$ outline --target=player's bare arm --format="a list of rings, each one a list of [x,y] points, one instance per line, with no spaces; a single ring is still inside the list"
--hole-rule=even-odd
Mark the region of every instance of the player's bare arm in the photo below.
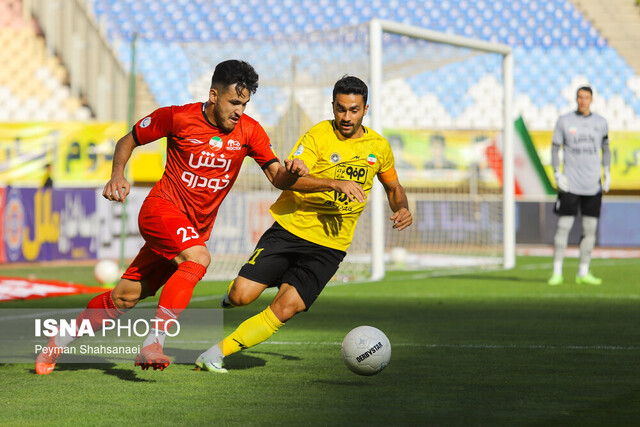
[[[288,189],[304,193],[331,191],[336,191],[345,194],[351,202],[357,201],[363,204],[366,200],[364,191],[361,185],[353,181],[349,181],[326,179],[307,176],[298,179],[298,181]]]
[[[412,216],[408,208],[408,201],[404,189],[397,179],[389,182],[383,183],[383,186],[386,192],[390,208],[395,213],[389,218],[393,223],[393,228],[400,231],[408,227],[412,224]]]
[[[264,171],[265,174],[271,183],[277,188],[281,190],[287,190],[301,177],[307,176],[309,172],[308,168],[302,160],[298,159],[291,160],[285,160],[285,164],[284,166],[278,162],[275,162],[269,165]]]
[[[309,170],[305,163],[300,159],[292,159],[294,160],[285,159],[284,163],[285,168],[288,172],[297,176],[297,177],[301,177],[308,176]]]
[[[330,191],[334,190],[347,195],[350,201],[354,201],[365,202],[365,193],[361,186],[355,182],[316,178],[308,176],[309,170],[302,160],[296,158],[292,160],[285,160],[285,166],[274,163],[265,170],[265,173],[274,186],[282,190],[291,190],[306,193],[315,192]]]
[[[130,185],[124,175],[125,167],[136,145],[131,131],[117,142],[114,153],[113,160],[111,178],[104,187],[103,196],[107,199],[113,201],[124,202],[127,196],[130,192]]]

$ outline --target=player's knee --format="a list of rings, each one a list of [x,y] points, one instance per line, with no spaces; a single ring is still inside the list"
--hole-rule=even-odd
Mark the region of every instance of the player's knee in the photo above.
[[[228,294],[228,298],[231,304],[236,307],[244,306],[252,302],[255,298],[248,292],[242,289],[236,288],[237,287],[232,287]]]
[[[211,261],[211,257],[209,252],[208,251],[205,247],[198,247],[202,249],[198,250],[190,259],[187,260],[194,262],[203,266],[206,268],[208,267]]]
[[[206,268],[210,265],[211,259],[210,254],[208,250],[205,246],[194,246],[184,251],[175,258],[179,264],[183,262],[190,261],[201,265]]]
[[[568,234],[573,226],[575,218],[574,216],[561,216],[558,220],[558,232],[561,233],[566,233]]]
[[[583,229],[583,237],[586,236],[591,236],[591,235],[595,236],[597,229],[598,218],[594,217],[585,216],[582,223]]]

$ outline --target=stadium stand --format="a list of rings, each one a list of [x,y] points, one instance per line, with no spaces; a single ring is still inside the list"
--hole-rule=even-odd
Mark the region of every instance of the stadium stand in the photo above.
[[[68,77],[67,72],[58,59],[47,52],[43,38],[38,35],[37,29],[30,19],[23,17],[22,0],[0,0],[0,63],[5,64],[0,69],[0,121],[51,121],[84,120],[92,118],[91,112],[79,99],[71,94],[69,88],[65,83]]]
[[[73,4],[85,4],[124,69],[129,66],[131,51],[128,42],[134,32],[139,36],[136,66],[150,92],[148,105],[182,104],[201,98],[201,87],[195,87],[191,61],[198,43],[214,40],[231,44],[228,49],[215,52],[215,60],[243,55],[242,42],[247,42],[246,50],[257,49],[251,41],[295,36],[362,24],[375,17],[459,35],[510,44],[514,47],[515,84],[514,113],[523,116],[530,129],[551,129],[558,115],[574,107],[576,86],[591,84],[595,92],[593,109],[607,117],[611,128],[617,130],[640,130],[640,76],[621,54],[623,50],[632,56],[633,50],[615,48],[570,0],[461,0],[457,1],[413,0],[355,0],[349,5],[338,4],[335,0],[250,0],[237,4],[216,0],[90,0]],[[23,16],[22,0],[0,0],[0,40],[3,46],[0,56],[10,66],[0,71],[0,101],[5,108],[0,109],[0,120],[57,120],[90,118],[92,112],[81,105],[79,89],[69,90],[68,73],[55,56],[47,53],[34,25]],[[390,83],[400,94],[415,97],[420,114],[389,116],[394,125],[405,127],[422,126],[456,127],[457,123],[478,122],[495,129],[501,117],[492,107],[499,97],[500,64],[487,57],[472,57],[460,63],[425,72],[406,80]],[[262,72],[282,70],[290,65],[278,63],[278,55],[265,50],[262,62],[253,64]],[[99,120],[103,109],[120,113],[125,109],[111,101],[110,109],[89,93],[86,100]],[[262,105],[256,100],[257,117],[266,120],[274,105]],[[637,14],[622,22],[637,27],[640,20],[637,6],[633,6]],[[596,21],[599,13],[591,11],[588,17]],[[443,82],[434,88],[425,82]],[[587,12],[589,2],[579,2]],[[40,7],[48,2],[29,2]]]
[[[140,68],[159,104],[179,104],[195,99],[188,86],[188,54],[182,42],[248,40],[330,30],[345,26],[361,24],[375,17],[460,35],[511,44],[515,49],[515,105],[532,129],[551,129],[558,114],[573,107],[576,86],[588,83],[595,88],[594,109],[607,116],[612,129],[640,130],[640,78],[622,57],[569,0],[505,0],[489,1],[479,0],[441,1],[357,0],[346,6],[331,0],[249,0],[238,5],[222,1],[186,0],[139,1],[127,0],[94,0],[92,4],[97,18],[103,25],[109,40],[127,40],[134,30],[140,35]],[[491,127],[500,119],[487,108],[498,89],[486,76],[481,79],[479,69],[489,70],[497,79],[500,64],[484,63],[480,59],[470,58],[463,67],[451,67],[424,73],[405,87],[424,88],[423,81],[444,80],[449,72],[477,76],[463,85],[441,85],[439,91],[427,93],[415,92],[422,104],[419,109],[436,114],[428,105],[436,96],[440,109],[433,121],[454,126],[458,118],[469,114]],[[474,91],[481,94],[474,105],[459,102],[459,94]],[[255,64],[262,69],[277,67],[277,57],[265,54],[265,64]],[[118,47],[119,58],[126,63],[129,54],[126,42]],[[235,33],[227,28],[229,22],[242,22],[242,30]]]
[[[633,68],[637,74],[640,73],[640,57],[637,53],[640,48],[640,8],[639,4],[628,0],[611,0],[604,2],[597,0],[583,0],[576,2],[576,6],[584,15],[588,19],[592,21],[594,25],[607,40],[610,46],[614,47],[628,62]]]

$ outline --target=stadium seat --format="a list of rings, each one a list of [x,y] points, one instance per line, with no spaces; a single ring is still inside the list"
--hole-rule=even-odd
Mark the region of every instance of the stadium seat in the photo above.
[[[68,90],[60,92],[59,88],[64,87],[63,80],[66,76],[66,72],[57,59],[48,55],[42,38],[37,35],[32,23],[24,20],[22,13],[22,3],[17,0],[11,2],[0,0],[0,43],[3,47],[0,51],[0,60],[5,65],[0,71],[0,121],[16,121],[51,120],[55,118],[69,118],[69,113],[64,104],[72,98]],[[69,107],[78,110],[77,101],[71,101]]]
[[[528,98],[541,107],[545,104],[556,110],[567,101],[559,94],[569,81],[557,82],[550,75],[574,75],[576,69],[584,69],[588,77],[602,86],[602,97],[619,92],[627,106],[637,111],[638,95],[631,90],[620,92],[634,73],[598,32],[568,0],[540,1],[536,0],[443,2],[407,0],[356,0],[350,5],[339,5],[346,13],[339,14],[337,3],[332,0],[265,0],[249,0],[233,7],[221,0],[181,0],[145,3],[127,0],[92,0],[96,17],[107,20],[107,33],[110,39],[126,39],[134,28],[140,27],[147,36],[166,41],[195,41],[267,38],[273,35],[330,30],[341,26],[362,23],[376,16],[438,30],[512,44],[517,50],[515,67],[522,81],[517,78],[515,97]],[[141,54],[140,68],[160,104],[173,104],[188,101],[192,95],[187,92],[189,76],[188,60],[184,45],[162,43],[155,46],[153,54]],[[452,85],[449,80],[451,72],[427,72],[422,76],[409,79],[417,95],[435,94],[452,117],[465,111],[459,102],[469,90],[478,85],[484,71],[497,76],[501,72],[499,63],[485,63],[471,59],[463,68],[445,67],[450,70],[459,70],[452,76],[461,80]],[[286,75],[290,64],[281,64],[276,56],[266,51],[262,61],[254,64],[259,69],[279,70]],[[243,31],[234,34],[225,23],[242,21]],[[606,79],[596,80],[597,72],[607,68],[608,63],[612,70]],[[128,62],[129,51],[125,48],[117,52],[124,63]],[[422,85],[435,80],[444,82],[442,86]],[[181,58],[173,64],[181,64],[178,69],[171,67],[169,59]],[[269,111],[273,106],[258,105],[258,111]],[[607,59],[598,63],[599,56]]]

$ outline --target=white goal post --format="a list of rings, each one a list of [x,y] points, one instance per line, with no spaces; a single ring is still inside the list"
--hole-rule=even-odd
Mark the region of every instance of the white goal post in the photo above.
[[[438,32],[418,27],[373,18],[369,24],[370,84],[370,103],[373,107],[370,113],[371,127],[382,134],[382,109],[375,106],[382,105],[383,83],[383,32],[487,52],[497,53],[503,55],[503,142],[502,148],[503,168],[503,268],[510,269],[515,266],[515,196],[513,157],[513,134],[514,130],[512,112],[513,82],[513,56],[511,46]],[[385,274],[385,233],[380,232],[386,225],[384,206],[386,201],[381,184],[376,181],[371,193],[371,213],[372,217],[371,234],[372,257],[371,268],[371,280],[381,280]]]
[[[345,75],[357,76],[369,85],[369,111],[362,123],[385,136],[392,146],[399,178],[407,193],[415,224],[400,233],[392,229],[389,219],[390,211],[381,185],[377,182],[355,231],[353,242],[336,276],[337,280],[376,280],[383,277],[387,269],[445,271],[457,271],[461,268],[512,268],[515,261],[512,94],[513,80],[512,52],[509,46],[436,32],[387,21],[374,20],[367,23],[310,33],[186,43],[143,40],[138,41],[138,63],[156,76],[171,56],[179,59],[180,72],[171,71],[175,86],[160,85],[160,93],[168,96],[161,104],[200,101],[208,91],[214,64],[230,58],[243,59],[252,64],[260,75],[260,85],[245,112],[260,122],[269,135],[275,152],[283,160],[302,134],[318,122],[332,118],[332,90],[336,81]],[[274,222],[267,209],[280,194],[270,186],[255,162],[249,158],[229,195],[222,205],[208,245],[214,256],[206,277],[210,279],[232,279],[250,255],[259,237]]]

